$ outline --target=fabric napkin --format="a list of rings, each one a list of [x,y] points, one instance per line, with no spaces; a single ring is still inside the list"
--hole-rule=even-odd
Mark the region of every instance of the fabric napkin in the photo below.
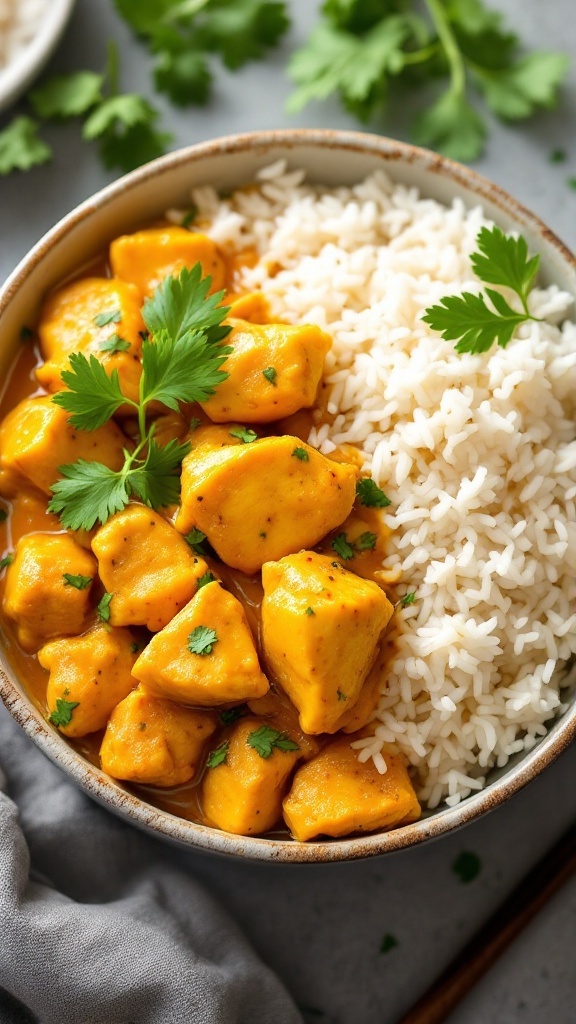
[[[230,1024],[301,1024],[301,1017],[278,979],[258,958],[233,921],[193,878],[171,863],[170,851],[94,804],[37,750],[0,704],[0,1024]]]

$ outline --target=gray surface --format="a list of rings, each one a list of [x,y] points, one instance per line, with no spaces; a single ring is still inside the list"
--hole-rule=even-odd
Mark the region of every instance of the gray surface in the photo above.
[[[241,923],[266,961],[277,970],[300,1004],[318,1011],[307,1016],[311,1024],[394,1024],[521,877],[576,817],[576,750],[572,749],[540,779],[498,812],[436,844],[375,861],[324,867],[255,866],[176,852],[173,857],[207,883]],[[450,1019],[450,1024],[572,1024],[576,1019],[575,943],[576,931],[576,882],[548,906]],[[576,245],[576,192],[568,190],[565,178],[576,175],[576,76],[574,67],[561,109],[514,128],[493,127],[485,157],[474,166],[538,213],[570,245]],[[282,70],[285,54],[302,41],[315,18],[316,5],[308,0],[291,0],[295,28],[273,61],[247,67],[239,76],[218,75],[216,99],[207,110],[179,112],[164,108],[179,146],[234,131],[295,125],[357,127],[335,104],[312,107],[288,122],[282,106],[289,87]],[[73,126],[62,126],[47,133],[59,148],[54,165],[0,183],[0,277],[4,278],[34,241],[71,207],[110,180]],[[103,64],[106,38],[113,36],[121,47],[124,89],[147,89],[149,61],[113,13],[111,0],[79,0],[77,12],[50,70]],[[574,0],[499,0],[498,5],[531,46],[576,50]],[[480,854],[483,871],[474,883],[462,886],[450,867],[463,848]],[[388,932],[395,935],[400,946],[384,956],[378,953],[382,936]],[[559,146],[570,154],[566,165],[550,165],[549,152]],[[401,123],[393,118],[387,133],[404,137]]]

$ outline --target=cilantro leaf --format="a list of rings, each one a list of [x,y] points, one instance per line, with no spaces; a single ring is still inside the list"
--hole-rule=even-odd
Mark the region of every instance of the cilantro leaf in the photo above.
[[[400,599],[400,605],[404,608],[414,604],[416,596],[415,592],[409,592]]]
[[[369,478],[362,478],[357,482],[356,489],[356,495],[361,504],[367,507],[371,507],[384,508],[390,506],[391,502],[384,492],[379,488],[373,479]]]
[[[105,166],[128,171],[164,153],[166,145],[171,141],[172,136],[157,131],[155,126],[159,116],[158,111],[145,99],[137,94],[114,95],[101,103],[86,120],[83,130],[83,137],[88,140],[100,139],[100,154]]]
[[[109,377],[103,366],[92,353],[88,360],[82,352],[72,352],[69,357],[71,369],[62,371],[61,378],[68,389],[56,393],[52,398],[53,402],[70,413],[69,421],[73,426],[90,431],[100,428],[109,420],[125,401],[121,391],[117,370],[112,370]]]
[[[98,314],[93,318],[96,326],[101,327],[106,326],[112,323],[119,323],[123,317],[120,309],[113,309]]]
[[[262,58],[267,48],[276,46],[282,36],[287,30],[289,23],[284,3],[267,0],[215,0],[202,5],[203,22],[202,32],[206,47],[211,50],[219,53],[226,67],[233,71],[250,61]]]
[[[110,606],[113,596],[111,593],[105,593],[101,599],[97,606],[97,612],[101,621],[108,623],[110,619]]]
[[[452,865],[452,869],[459,877],[461,882],[465,884],[469,883],[475,879],[481,871],[481,861],[476,853],[468,851],[462,851]]]
[[[500,118],[511,120],[528,118],[539,108],[552,108],[556,105],[558,90],[566,74],[569,64],[567,55],[558,53],[538,51],[521,58],[510,66],[493,70],[481,68],[477,70],[477,79],[489,106]]]
[[[200,624],[192,630],[188,638],[188,650],[192,653],[203,656],[206,656],[212,653],[213,647],[218,640],[218,638],[215,630]]]
[[[70,586],[79,590],[83,590],[90,586],[93,581],[93,578],[87,576],[64,573],[63,576],[64,582],[64,586]]]
[[[62,119],[74,117],[84,114],[98,103],[102,102],[102,89],[104,82],[104,76],[88,71],[81,71],[76,73],[54,76],[30,93],[28,98],[37,116],[47,119],[56,118]]]
[[[99,345],[100,351],[107,352],[113,354],[119,352],[130,350],[131,344],[116,333],[114,333]]]
[[[308,616],[313,616],[315,613],[312,607],[308,606],[305,610],[305,614]]]
[[[486,130],[482,119],[470,105],[463,94],[449,89],[426,111],[415,120],[412,133],[414,140],[417,144],[437,149],[452,159],[467,162],[476,159],[482,151],[486,134]]]
[[[292,452],[292,456],[303,462],[309,462],[309,455],[305,448],[300,447],[296,447]]]
[[[49,716],[47,720],[57,727],[68,726],[72,719],[72,713],[75,708],[79,706],[79,702],[69,701],[62,698],[57,698],[55,704],[55,708]]]
[[[166,93],[172,102],[178,106],[186,106],[190,104],[203,105],[207,103],[210,97],[213,76],[210,70],[206,56],[190,47],[184,41],[169,48],[159,49],[154,74],[155,85],[158,91]]]
[[[0,559],[0,571],[8,567],[13,563],[14,559],[14,553],[9,553]]]
[[[158,115],[149,102],[143,97],[135,93],[113,96],[101,103],[85,122],[83,133],[85,139],[94,140],[119,127],[128,128],[136,125],[147,124],[154,120]]]
[[[214,768],[221,764],[226,762],[229,744],[229,740],[224,740],[220,745],[209,753],[206,764],[208,768]]]
[[[138,464],[128,471],[128,484],[132,494],[138,495],[145,504],[152,508],[157,509],[169,505],[178,504],[180,497],[180,471],[182,460],[190,450],[190,444],[186,442],[181,444],[175,438],[160,448],[152,438],[149,442],[146,458],[143,464]]]
[[[53,156],[51,148],[37,136],[39,124],[30,117],[21,116],[13,119],[4,130],[0,132],[0,175],[6,175],[15,170],[27,171],[35,166],[43,164],[50,160]]]
[[[374,550],[377,540],[377,535],[368,531],[366,531],[360,535],[360,537],[353,543],[356,551]]]
[[[173,340],[166,331],[162,331],[152,339],[144,341],[142,348],[142,397],[147,404],[153,400],[161,403],[178,412],[180,402],[192,403],[205,401],[213,394],[218,384],[227,379],[228,374],[220,369],[230,351],[229,347],[210,345],[201,331],[184,334]]]
[[[250,444],[258,439],[258,435],[254,430],[240,426],[232,428],[229,432],[230,436],[240,440],[243,444]]]
[[[48,505],[48,511],[59,515],[64,528],[74,530],[83,529],[90,531],[97,521],[104,524],[110,516],[124,508],[128,503],[130,495],[125,474],[116,472],[99,462],[90,462],[80,459],[76,463],[58,467],[64,478],[53,485],[51,489],[53,496]]]
[[[345,560],[353,559],[354,555],[354,551],[348,540],[346,532],[341,532],[331,543],[331,547],[339,556]]]
[[[498,293],[487,289],[487,293],[499,306],[496,312],[488,307],[483,296],[465,292],[458,296],[447,296],[440,303],[427,309],[422,319],[435,330],[441,332],[444,340],[457,341],[456,351],[460,353],[470,352],[475,354],[487,352],[496,340],[502,348],[509,343],[517,326],[529,319],[525,314],[515,312]]]
[[[142,313],[145,324],[152,335],[158,335],[165,331],[175,343],[185,335],[195,332],[203,332],[211,343],[219,342],[230,333],[231,327],[221,325],[230,312],[230,307],[220,305],[225,295],[224,291],[208,294],[213,280],[210,276],[202,277],[202,265],[198,262],[190,269],[184,268],[178,277],[168,275],[155,290],[152,296],[145,302]]]
[[[194,527],[185,537],[186,541],[196,554],[202,555],[206,554],[203,544],[206,539],[206,534]]]
[[[269,726],[263,725],[249,734],[246,741],[262,758],[266,759],[271,756],[274,748],[284,752],[294,751],[300,749],[298,744],[289,737],[287,733],[279,731]]]
[[[199,590],[206,585],[212,582],[216,582],[216,578],[211,571],[207,571],[198,579],[197,584],[197,590]]]
[[[474,272],[484,282],[509,287],[518,294],[526,311],[526,299],[531,288],[538,269],[540,257],[537,255],[529,259],[527,244],[523,237],[507,236],[495,225],[490,229],[483,227],[477,237],[476,242],[479,252],[472,253],[471,262]]]
[[[344,701],[348,699],[347,695],[342,691],[339,688],[337,691],[337,695],[338,701]]]
[[[224,726],[228,726],[234,723],[236,720],[245,715],[248,709],[246,703],[235,707],[223,710],[220,714],[220,721]]]
[[[277,370],[273,367],[268,367],[262,371],[263,375],[270,384],[277,386],[276,380],[277,376]]]

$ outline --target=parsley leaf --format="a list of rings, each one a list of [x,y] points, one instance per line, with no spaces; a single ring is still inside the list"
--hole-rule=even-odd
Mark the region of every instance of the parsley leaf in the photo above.
[[[188,640],[188,650],[192,653],[203,656],[206,656],[212,653],[213,647],[218,640],[218,638],[215,630],[203,625],[201,625],[194,628],[189,635]]]
[[[540,257],[537,255],[529,259],[526,241],[523,237],[507,236],[495,225],[490,229],[483,227],[475,240],[479,251],[472,254],[471,261],[474,272],[483,282],[510,287],[519,297],[527,313],[527,296],[533,285],[538,268]]]
[[[413,127],[412,135],[415,142],[420,145],[436,149],[452,159],[466,162],[476,159],[483,150],[486,134],[486,130],[481,117],[468,102],[462,93],[449,89],[426,111],[416,118]]]
[[[341,532],[331,543],[331,547],[339,556],[345,560],[353,559],[354,555],[354,551],[348,540],[346,532]]]
[[[569,64],[568,55],[559,53],[537,51],[522,58],[507,67],[494,69],[476,69],[476,77],[488,105],[499,117],[509,120],[525,119],[535,113],[538,108],[553,108],[556,104],[557,91],[566,74]]]
[[[367,507],[371,507],[384,508],[390,506],[391,502],[384,492],[379,488],[373,479],[369,478],[362,478],[357,482],[356,489],[356,495],[361,504]]]
[[[110,619],[110,606],[113,596],[111,593],[105,593],[97,606],[97,612],[101,621],[108,623]]]
[[[112,323],[116,323],[120,322],[122,318],[122,313],[118,308],[97,314],[94,318],[95,326],[102,327]]]
[[[265,759],[271,756],[274,748],[284,752],[299,750],[299,745],[289,737],[287,733],[279,731],[269,726],[263,725],[249,734],[246,741],[248,745],[255,749],[260,756]]]
[[[82,352],[72,352],[69,357],[71,369],[62,371],[61,377],[68,390],[57,392],[51,400],[70,414],[69,420],[72,425],[81,429],[91,431],[103,426],[125,402],[120,387],[118,372],[114,369],[109,376],[103,365],[92,353],[88,360]]]
[[[203,555],[206,553],[203,544],[206,539],[206,534],[194,527],[184,538],[191,548],[199,555]]]
[[[28,116],[20,116],[13,119],[4,130],[0,132],[0,175],[6,175],[15,170],[27,171],[33,167],[48,162],[52,157],[52,149],[37,136],[39,124]]]
[[[273,386],[277,386],[276,382],[277,374],[277,370],[273,367],[268,367],[262,371],[263,375]]]
[[[56,118],[61,119],[70,118],[84,114],[98,103],[102,102],[102,89],[104,82],[104,76],[90,71],[81,71],[76,73],[54,76],[30,93],[28,98],[37,116],[46,119]]]
[[[459,877],[461,882],[465,884],[469,883],[477,877],[481,870],[481,861],[477,854],[469,851],[462,851],[452,865],[452,869]]]
[[[101,343],[99,347],[101,352],[102,351],[114,354],[113,353],[130,350],[131,344],[116,333],[114,333],[107,339]]]
[[[160,132],[156,129],[159,113],[146,99],[136,94],[112,95],[100,104],[87,119],[83,128],[83,137],[87,140],[100,140],[100,156],[105,166],[110,169],[116,168],[128,172],[141,164],[164,154],[166,145],[173,139],[171,135]]]
[[[309,454],[304,448],[300,447],[296,447],[292,452],[292,456],[303,462],[309,462]]]
[[[240,426],[233,428],[229,431],[230,436],[240,440],[242,443],[247,444],[254,442],[258,439],[258,435],[254,430]]]
[[[49,716],[47,720],[57,727],[67,726],[72,721],[72,713],[75,708],[79,706],[79,702],[69,701],[62,698],[57,698],[55,704],[55,708]]]
[[[48,505],[48,511],[59,515],[63,528],[74,530],[82,529],[89,530],[98,522],[105,523],[110,516],[124,508],[128,503],[130,496],[126,475],[121,472],[116,472],[99,462],[90,462],[80,459],[76,463],[60,466],[59,471],[64,478],[52,486],[52,497]]]
[[[221,764],[226,762],[229,744],[229,740],[225,740],[209,754],[206,763],[208,768],[214,768]]]
[[[13,563],[14,559],[14,553],[9,553],[0,559],[0,571],[8,567]]]
[[[190,450],[189,442],[181,444],[175,438],[160,448],[152,438],[148,445],[148,451],[144,463],[128,470],[127,481],[132,493],[138,495],[145,504],[152,508],[156,509],[169,505],[178,504],[180,499],[180,469],[182,460]]]
[[[93,582],[93,578],[87,576],[64,573],[63,576],[64,582],[64,586],[70,586],[80,590],[84,590]]]
[[[198,579],[197,584],[197,590],[199,590],[206,585],[212,582],[216,582],[216,578],[211,571],[207,571]]]
[[[224,290],[209,295],[212,280],[210,276],[202,277],[202,265],[198,263],[190,269],[184,268],[178,277],[167,276],[144,305],[142,315],[149,332],[156,336],[166,331],[174,343],[186,334],[201,330],[209,343],[219,342],[230,333],[231,327],[222,323],[230,312],[230,307],[220,305],[225,295]]]

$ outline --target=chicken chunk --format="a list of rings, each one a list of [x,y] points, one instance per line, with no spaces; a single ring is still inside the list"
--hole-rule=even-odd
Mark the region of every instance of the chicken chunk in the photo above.
[[[342,716],[355,704],[377,652],[379,639],[393,612],[393,608],[383,592],[376,584],[358,577],[324,555],[305,551],[263,565],[262,639],[264,658],[271,673],[280,683],[300,712],[300,723],[303,730],[313,735],[324,732],[333,733],[339,728]]]
[[[270,307],[266,296],[260,291],[247,292],[249,293],[226,296],[225,303],[230,309],[229,317],[242,320],[247,321],[253,324],[267,324],[270,320]]]
[[[347,517],[354,501],[356,476],[353,468],[336,464],[293,436],[269,437],[255,440],[250,443],[212,447],[202,444],[203,428],[199,428],[191,451],[184,459],[182,477],[182,503],[175,522],[176,528],[185,534],[195,526],[203,531],[221,559],[227,564],[248,574],[256,573],[264,562],[277,559],[301,547],[311,547]]]
[[[36,371],[37,380],[49,391],[58,391],[64,387],[61,377],[62,370],[69,369],[69,355],[74,352],[82,352],[88,359],[92,354],[103,364],[108,375],[115,369],[118,373],[122,393],[132,401],[137,401],[141,371],[141,356],[142,338],[140,333],[144,328],[141,312],[141,296],[136,287],[123,281],[92,277],[79,280],[67,285],[48,298],[43,307],[38,330],[41,348],[45,361]]]
[[[223,589],[218,582],[210,582],[203,586],[189,603],[165,628],[155,635],[137,660],[133,673],[146,690],[158,696],[170,698],[190,705],[211,706],[245,700],[264,695],[269,685],[259,666],[257,653],[244,611],[239,601]]]
[[[325,356],[332,344],[332,339],[315,325],[257,324],[238,319],[230,321],[233,328],[225,343],[234,349],[221,368],[229,376],[201,406],[212,421],[221,423],[237,420],[249,423],[267,423],[292,414],[301,408],[312,406],[322,374]]]
[[[16,547],[14,560],[7,570],[3,607],[6,615],[15,622],[18,641],[28,651],[35,651],[48,640],[57,637],[78,635],[86,628],[86,616],[90,608],[90,584],[96,573],[96,562],[92,554],[80,547],[68,534],[33,533],[21,538]]]
[[[59,467],[75,462],[80,458],[89,461],[98,461],[114,470],[119,470],[124,463],[123,449],[128,440],[114,423],[109,422],[97,430],[89,431],[77,430],[68,421],[68,414],[52,402],[49,396],[23,400],[5,417],[0,427],[0,490],[4,493],[14,493],[23,482],[28,482],[49,496],[51,486],[60,478]]]
[[[218,749],[223,759],[213,767],[208,766],[203,778],[202,793],[202,808],[209,823],[234,834],[245,835],[258,834],[269,830],[278,822],[287,780],[301,755],[296,743],[289,735],[271,728],[264,718],[251,717],[240,720],[230,731]]]
[[[284,801],[283,810],[285,821],[295,839],[305,841],[320,835],[339,837],[352,833],[393,827],[416,820],[420,814],[420,807],[401,756],[385,752],[387,771],[381,776],[371,760],[361,764],[358,760],[358,752],[352,748],[347,737],[330,742],[316,757],[297,769],[290,791]]]
[[[210,275],[212,279],[211,291],[215,292],[223,288],[225,280],[225,263],[214,242],[206,235],[179,227],[164,227],[143,230],[133,234],[121,236],[112,242],[110,248],[110,264],[115,276],[137,286],[143,298],[148,297],[168,275],[178,276],[183,268],[192,268],[197,262],[201,264],[203,276]]]
[[[110,604],[110,622],[115,626],[143,625],[153,632],[161,630],[188,602],[196,591],[199,579],[209,571],[204,560],[195,555],[189,545],[167,520],[144,505],[132,503],[110,518],[98,531],[92,541],[92,548],[98,560],[98,571],[103,584],[112,597]]]
[[[184,784],[192,779],[202,756],[204,744],[216,728],[215,716],[176,705],[171,701],[148,695],[138,687],[116,706],[109,720],[100,751],[102,769],[114,778],[137,783],[161,787],[169,787]]]
[[[61,732],[70,737],[79,737],[104,728],[113,709],[137,684],[130,671],[137,657],[137,646],[129,630],[111,628],[100,624],[80,637],[54,640],[43,647],[38,653],[38,661],[50,674],[47,690],[47,704],[50,714],[58,713],[59,701],[74,703],[69,723],[57,725]]]

